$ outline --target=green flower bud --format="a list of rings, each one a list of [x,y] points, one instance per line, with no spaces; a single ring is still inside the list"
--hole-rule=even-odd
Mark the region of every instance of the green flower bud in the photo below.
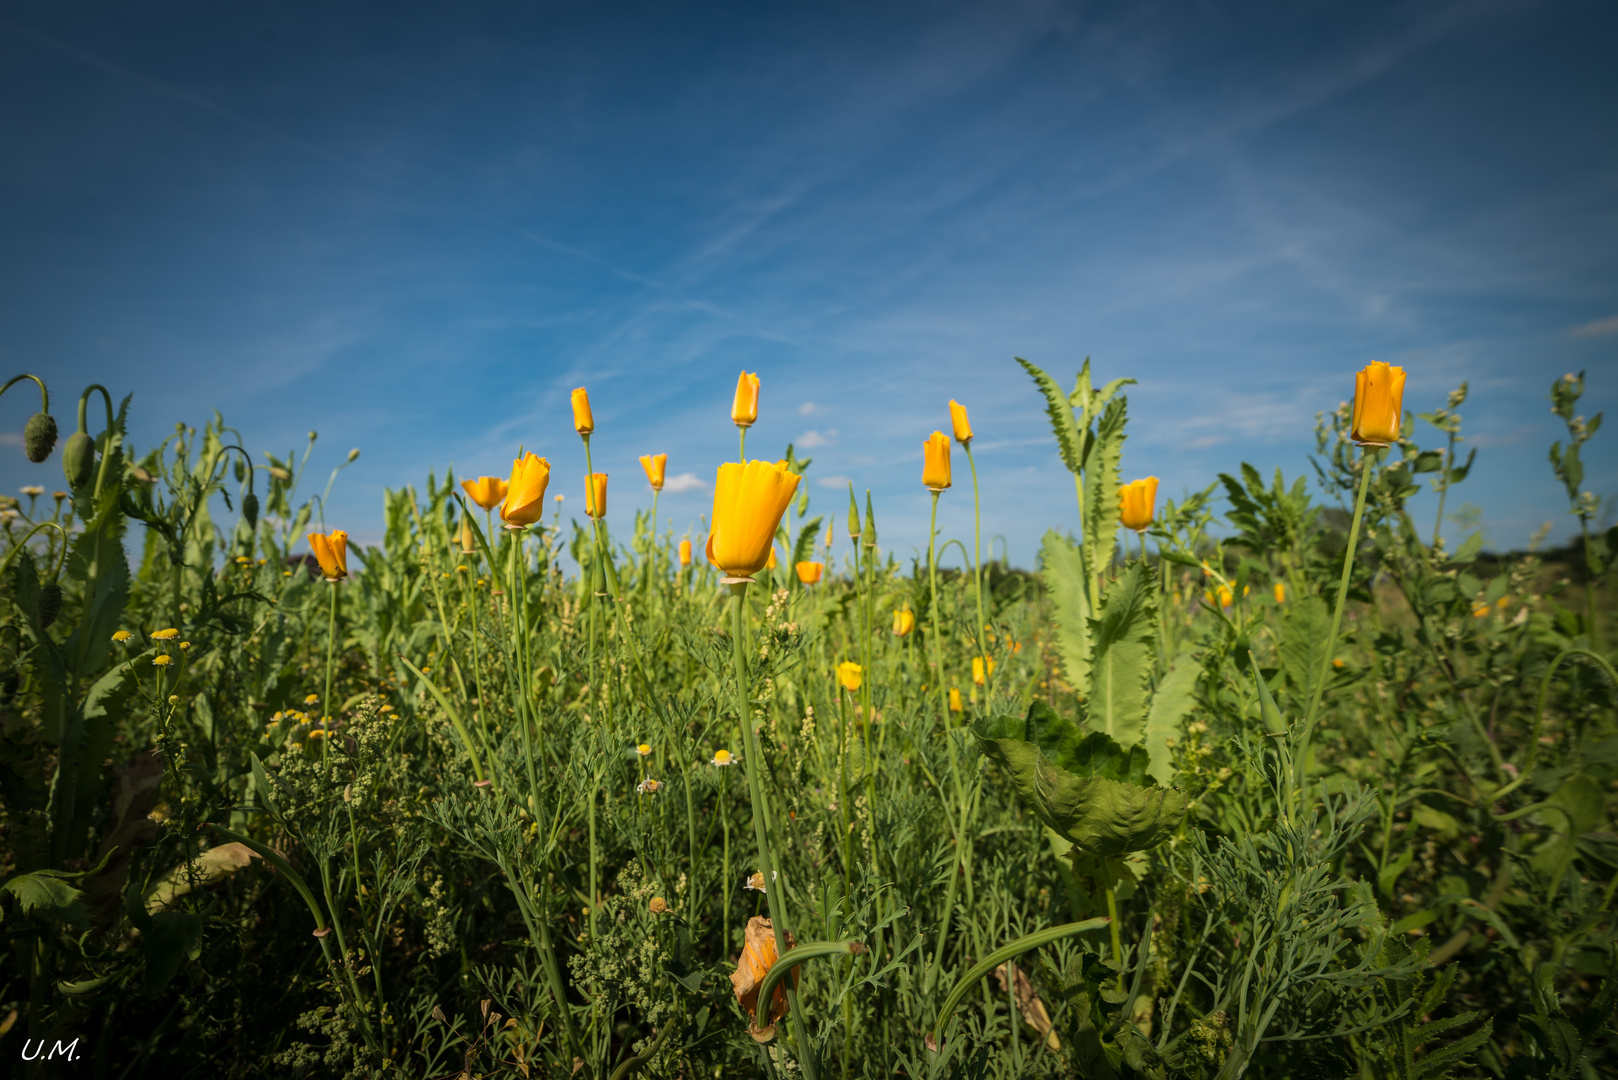
[[[42,629],[50,628],[60,613],[63,605],[63,591],[61,586],[54,581],[42,587],[38,599],[38,608],[39,624]]]
[[[865,524],[862,533],[862,541],[868,549],[874,549],[877,543],[877,533],[874,516],[874,510],[871,495],[868,489],[867,494]]]
[[[65,443],[62,461],[64,474],[70,488],[75,491],[86,486],[93,475],[95,464],[95,454],[94,441],[87,433],[81,430],[68,437]]]
[[[33,463],[41,463],[47,459],[54,448],[58,437],[58,429],[55,419],[45,412],[39,412],[30,417],[25,426],[24,433],[24,446],[27,457]]]
[[[255,493],[250,491],[242,498],[242,516],[248,525],[250,529],[256,529],[259,507],[259,501]]]

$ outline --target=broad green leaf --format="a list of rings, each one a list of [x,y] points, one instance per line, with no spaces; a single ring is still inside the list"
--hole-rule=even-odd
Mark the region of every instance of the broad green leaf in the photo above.
[[[15,898],[20,913],[58,920],[80,929],[86,929],[89,924],[89,911],[83,903],[80,891],[65,880],[68,875],[53,870],[41,870],[11,878],[0,886],[0,895],[8,894]]]
[[[186,959],[195,960],[200,954],[204,920],[202,915],[188,912],[162,911],[152,917],[150,925],[142,932],[141,947],[146,960],[144,987],[146,994],[154,997],[165,988],[177,972],[182,961]]]
[[[1070,472],[1078,474],[1083,466],[1083,433],[1074,417],[1069,397],[1047,373],[1035,365],[1019,357],[1017,361],[1035,381],[1047,402],[1047,411],[1062,459]]]
[[[1170,664],[1169,670],[1153,695],[1146,722],[1143,744],[1151,755],[1152,764],[1149,771],[1152,777],[1165,786],[1173,782],[1174,770],[1166,739],[1179,737],[1182,723],[1195,704],[1195,687],[1203,668],[1189,648],[1180,652]]]
[[[1090,691],[1090,655],[1089,610],[1082,557],[1079,548],[1067,538],[1050,529],[1042,542],[1042,580],[1051,599],[1054,628],[1053,637],[1069,683],[1081,699],[1088,698]]]
[[[1127,397],[1118,396],[1108,403],[1097,424],[1085,461],[1083,483],[1085,535],[1083,539],[1087,565],[1096,573],[1111,562],[1121,518],[1119,473],[1127,419]]]
[[[1091,694],[1088,701],[1088,720],[1111,736],[1125,742],[1136,742],[1143,733],[1148,703],[1147,683],[1156,662],[1156,609],[1150,583],[1145,580],[1142,563],[1131,564],[1107,590],[1099,617],[1089,622],[1093,651],[1091,663]]]
[[[1107,857],[1153,847],[1171,834],[1187,812],[1186,798],[1178,789],[1158,787],[1148,773],[1149,756],[1145,748],[1137,745],[1126,750],[1103,732],[1092,732],[1079,738],[1077,726],[1055,715],[1044,702],[1036,702],[1025,720],[1005,716],[977,720],[972,727],[984,752],[1009,775],[1019,794],[1052,830],[1087,852]],[[1055,764],[1042,747],[1048,747],[1064,764]]]
[[[1285,606],[1281,620],[1281,640],[1278,649],[1283,670],[1298,702],[1310,702],[1331,645],[1330,636],[1331,624],[1326,602],[1318,596],[1308,596]]]

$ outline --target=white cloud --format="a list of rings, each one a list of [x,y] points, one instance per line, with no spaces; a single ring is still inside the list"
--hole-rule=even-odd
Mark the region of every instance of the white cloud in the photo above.
[[[807,401],[799,406],[798,411],[799,415],[812,415],[822,410],[820,406],[811,401]]]
[[[18,446],[22,444],[22,437],[20,433],[11,431],[0,432],[0,445],[7,446]]]
[[[1573,337],[1600,337],[1618,334],[1618,314],[1586,323],[1572,328],[1569,332]]]
[[[828,429],[823,433],[817,430],[810,430],[801,435],[796,441],[795,446],[805,449],[813,449],[834,443],[838,432],[837,428]]]
[[[851,478],[840,475],[832,475],[818,478],[816,482],[820,487],[830,489],[846,489],[851,483]]]
[[[687,472],[669,478],[665,481],[664,490],[677,493],[690,491],[705,490],[708,486],[706,482],[693,473]]]

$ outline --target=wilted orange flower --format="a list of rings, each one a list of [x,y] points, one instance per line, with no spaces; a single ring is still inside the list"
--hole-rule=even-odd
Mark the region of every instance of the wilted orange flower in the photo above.
[[[543,516],[545,492],[549,481],[550,467],[547,460],[528,452],[520,460],[515,460],[505,499],[500,510],[502,521],[512,527],[524,527],[537,521]]]
[[[647,476],[649,482],[654,491],[661,491],[665,481],[667,453],[653,455],[642,455],[639,459]]]
[[[586,389],[581,387],[571,391],[571,402],[574,419],[575,429],[581,435],[587,435],[592,433],[594,429],[593,416]]]
[[[862,666],[849,660],[839,664],[837,668],[838,680],[842,687],[851,692],[857,692],[862,685],[863,671]]]
[[[730,975],[737,1001],[747,1011],[750,1021],[750,1034],[759,1041],[768,1041],[774,1035],[774,1026],[788,1011],[784,980],[776,986],[767,1005],[762,1027],[758,1022],[758,991],[766,974],[779,957],[772,921],[755,915],[746,925],[744,949],[737,962],[737,970]],[[799,967],[793,967],[789,975],[795,988],[799,977]],[[785,935],[788,951],[795,946],[795,940],[790,933]]]
[[[461,485],[471,500],[483,510],[492,510],[507,497],[507,483],[499,478],[484,476],[475,481],[462,480]]]
[[[307,538],[320,566],[323,576],[327,581],[334,582],[347,577],[346,558],[347,533],[341,530],[337,530],[327,535],[317,533],[309,534]]]
[[[758,375],[742,372],[739,377],[733,403],[732,416],[733,422],[740,427],[747,427],[756,422],[758,414],[758,402],[760,382]]]
[[[915,622],[914,613],[907,609],[894,611],[892,633],[897,636],[906,636],[913,630]]]
[[[1402,414],[1402,396],[1405,380],[1405,370],[1377,360],[1357,373],[1351,438],[1362,445],[1387,445],[1397,440],[1401,430]]]
[[[795,564],[795,568],[798,578],[802,584],[807,585],[817,584],[821,579],[825,568],[823,563],[808,561],[802,561]]]
[[[966,408],[952,399],[949,403],[954,439],[964,445],[968,444],[973,438],[973,434]]]
[[[607,504],[607,491],[608,475],[604,473],[593,473],[588,477],[586,496],[586,512],[589,517],[600,518],[604,516]]]
[[[935,431],[924,443],[924,462],[923,485],[936,492],[951,487],[950,446],[951,440],[941,432]]]
[[[755,460],[745,464],[727,463],[720,466],[716,480],[711,529],[706,546],[708,560],[732,577],[750,577],[765,567],[773,553],[773,541],[782,516],[796,491],[801,478],[787,469],[784,461],[773,463]]]
[[[681,567],[689,566],[692,560],[692,543],[690,539],[682,539],[678,546],[678,556]]]
[[[1155,509],[1155,496],[1159,481],[1155,476],[1128,482],[1120,490],[1121,521],[1124,527],[1142,532],[1151,524]]]

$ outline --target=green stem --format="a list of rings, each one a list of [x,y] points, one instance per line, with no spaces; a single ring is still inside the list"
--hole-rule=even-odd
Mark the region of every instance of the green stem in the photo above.
[[[928,562],[933,630],[933,647],[937,686],[941,703],[941,727],[947,733],[950,724],[945,671],[943,661],[940,610],[942,606],[937,584],[936,563],[936,519],[940,491],[935,489],[931,493],[931,515],[929,537]]]
[[[767,904],[775,936],[778,956],[787,954],[786,924],[781,892],[784,887],[775,871],[775,862],[769,840],[766,818],[768,811],[763,788],[763,756],[753,729],[744,641],[745,629],[745,592],[747,580],[731,582],[733,602],[733,658],[737,688],[738,719],[741,725],[745,748],[744,765],[748,780],[754,830]],[[805,1080],[816,1080],[813,1052],[796,990],[788,984],[787,991],[792,1030]]]
[[[1297,772],[1297,789],[1302,793],[1307,764],[1308,745],[1336,650],[1354,562],[1356,556],[1358,539],[1373,463],[1373,455],[1378,448],[1362,447],[1361,464],[1361,475],[1350,528],[1328,642],[1311,696],[1310,703],[1299,738],[1295,768]]]
[[[327,582],[330,593],[328,637],[328,652],[322,701],[322,717],[334,719],[332,696],[336,631],[337,595],[338,583],[328,578]],[[324,765],[328,758],[328,747],[331,737],[330,727],[323,723],[322,728],[327,732],[322,738],[322,761]]]
[[[977,635],[980,655],[987,657],[986,636],[987,624],[983,599],[983,578],[981,554],[981,521],[979,487],[978,479],[969,439],[963,444],[968,460],[972,478],[974,505],[974,579],[977,613]],[[987,702],[990,674],[985,670],[985,706]]]

